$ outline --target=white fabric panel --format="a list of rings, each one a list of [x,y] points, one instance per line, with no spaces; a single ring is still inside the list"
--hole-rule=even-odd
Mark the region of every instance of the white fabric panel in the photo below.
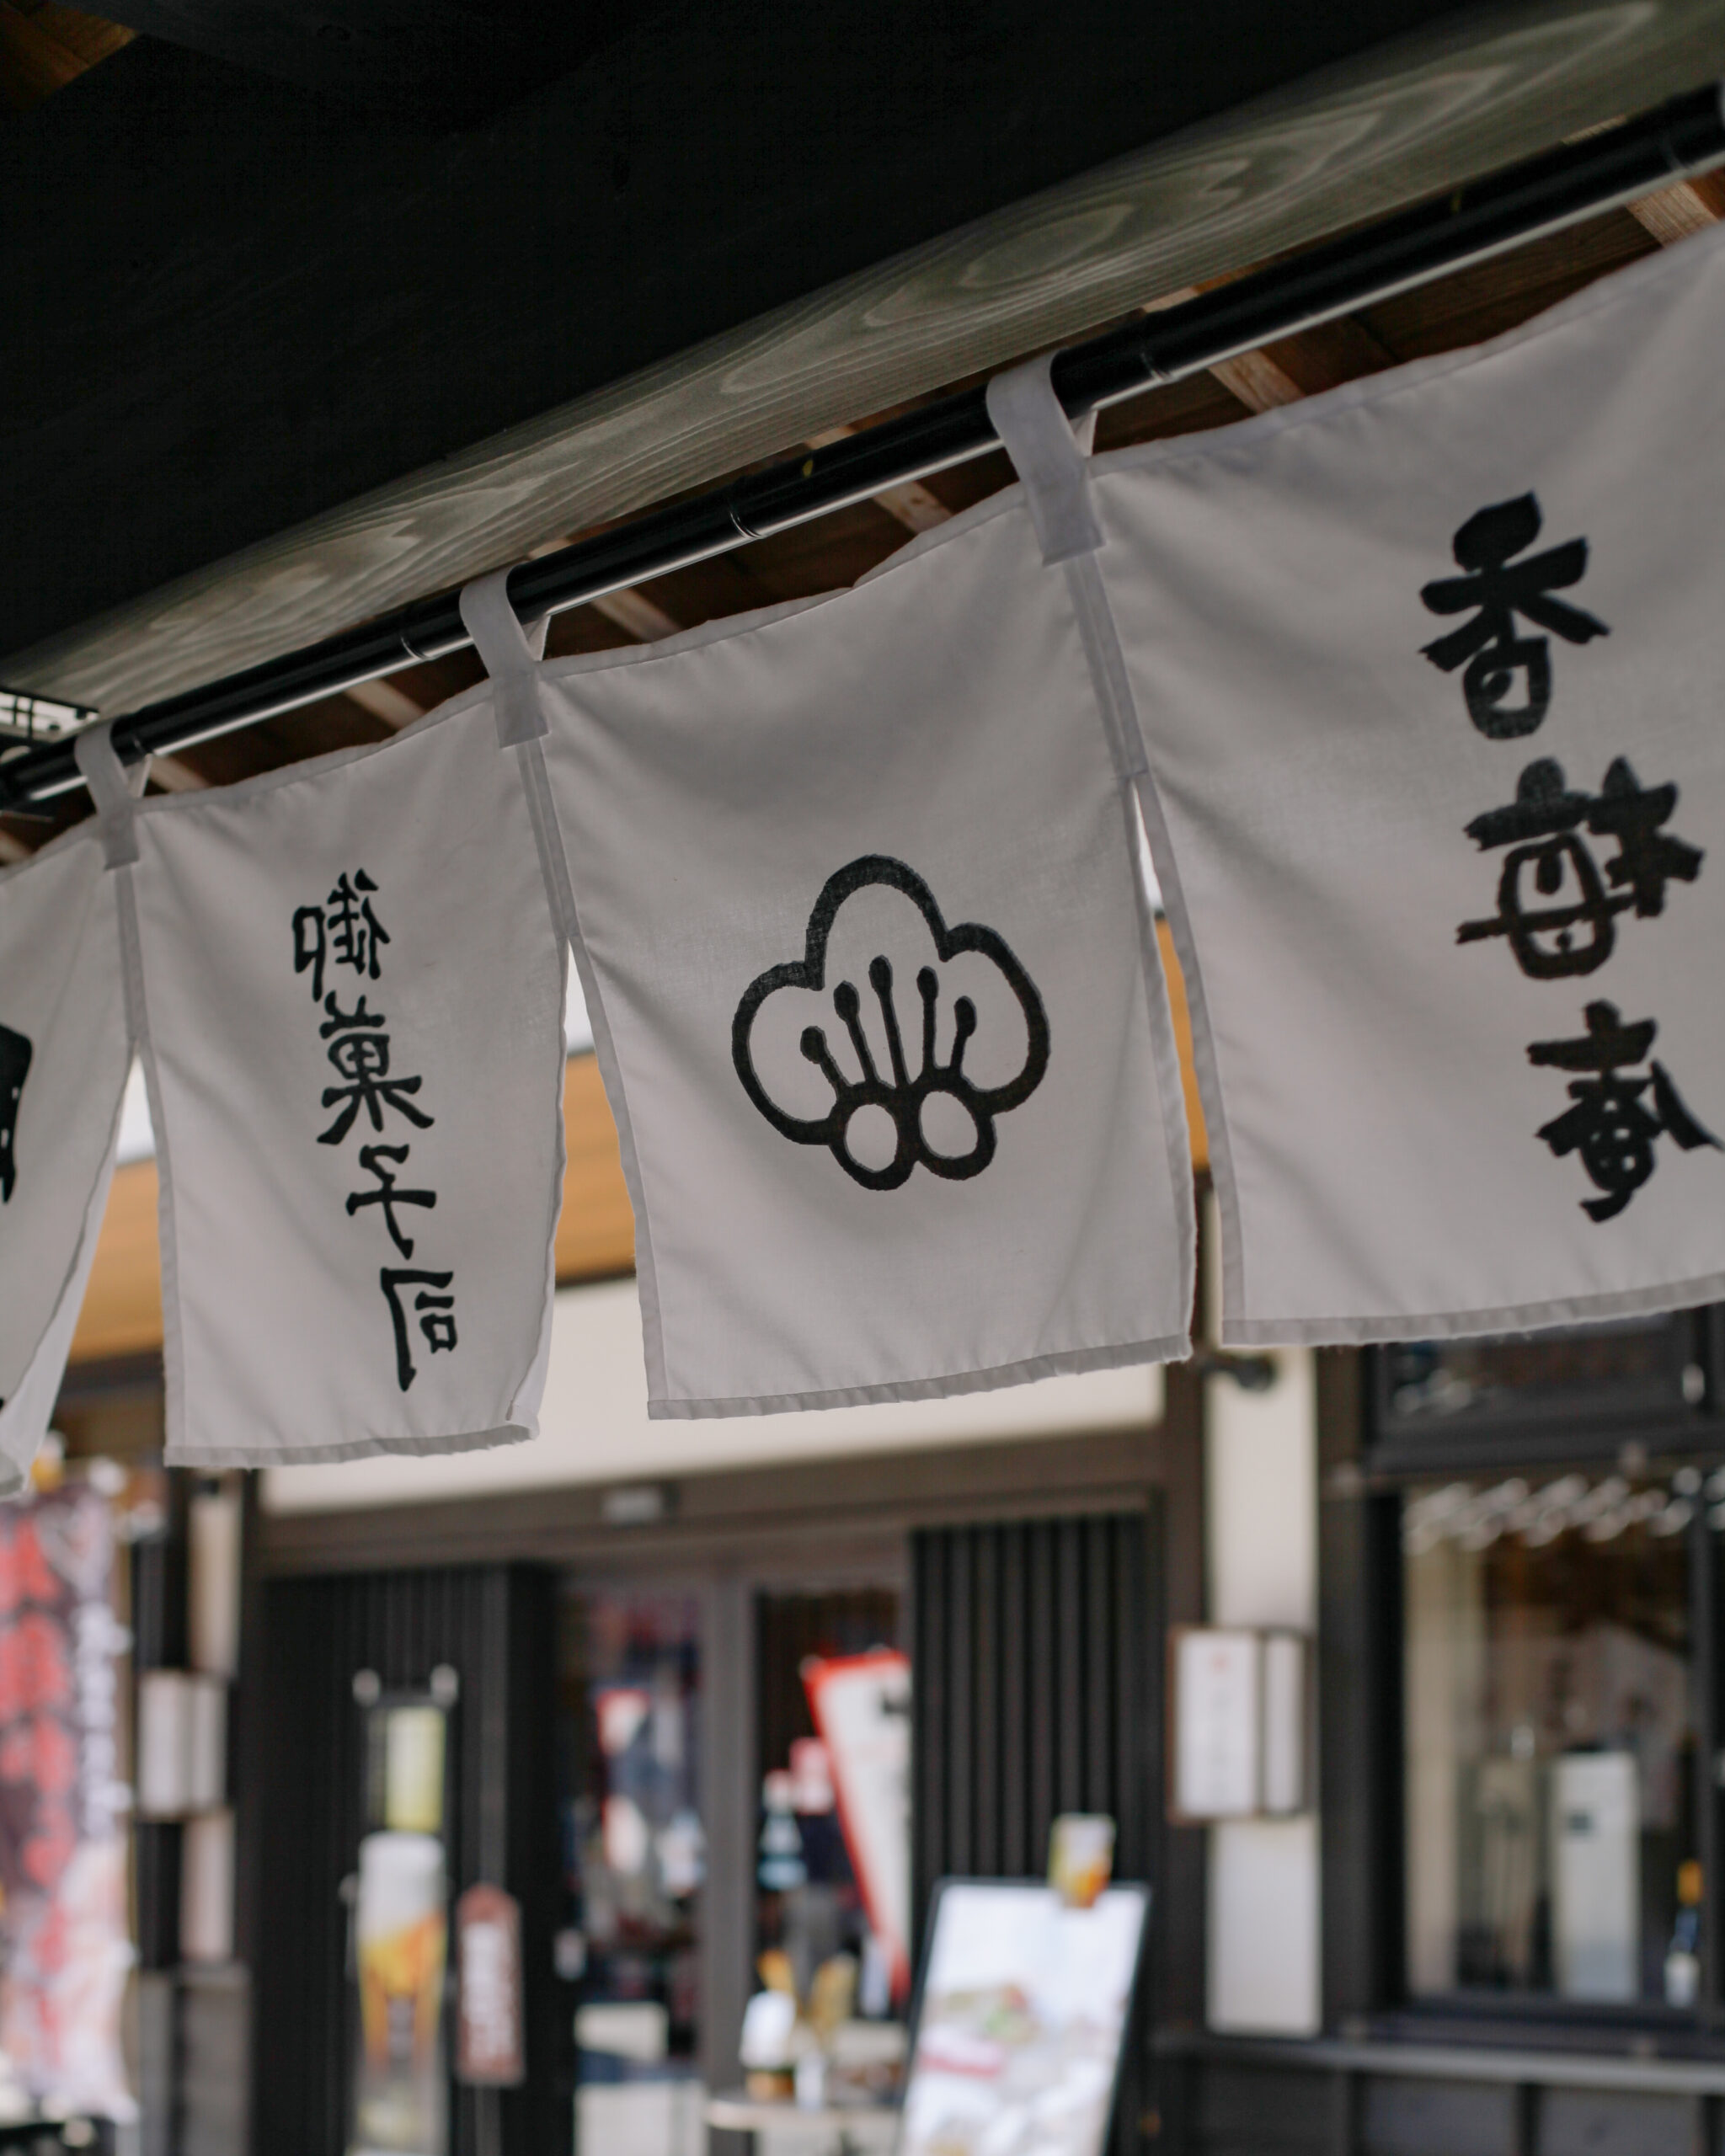
[[[152,1113],[162,1167],[170,1462],[204,1467],[495,1444],[533,1433],[548,1336],[551,1245],[561,1186],[563,945],[548,904],[516,754],[504,750],[483,693],[382,745],[138,812],[136,891]]]
[[[93,1252],[112,1166],[114,1140],[130,1059],[115,889],[97,838],[82,834],[0,878],[0,1497],[19,1491],[52,1413]]]
[[[261,1501],[268,1511],[312,1512],[478,1497],[498,1492],[600,1483],[640,1484],[670,1477],[862,1454],[937,1450],[956,1446],[1154,1425],[1163,1413],[1163,1372],[1159,1365],[1137,1365],[1061,1375],[1005,1390],[729,1420],[725,1423],[649,1418],[638,1283],[633,1278],[568,1288],[557,1294],[548,1370],[537,1437],[525,1444],[432,1460],[385,1456],[359,1462],[283,1467],[264,1476]]]
[[[1725,1290],[1725,1010],[1717,965],[1725,942],[1725,533],[1717,446],[1725,435],[1725,244],[1706,237],[1618,275],[1498,344],[1371,379],[1220,434],[1103,459],[1092,481],[1108,544],[1097,554],[1119,626],[1151,768],[1146,816],[1186,974],[1226,1248],[1225,1341],[1351,1341],[1519,1328],[1701,1302]]]
[[[1135,879],[1135,822],[1114,766],[1064,573],[1045,567],[1017,490],[920,541],[853,591],[634,650],[545,667],[540,681],[553,723],[544,749],[571,871],[586,999],[635,1201],[651,1409],[655,1417],[772,1411],[953,1392],[1184,1353],[1191,1267],[1190,1175],[1171,1026],[1147,910]]]

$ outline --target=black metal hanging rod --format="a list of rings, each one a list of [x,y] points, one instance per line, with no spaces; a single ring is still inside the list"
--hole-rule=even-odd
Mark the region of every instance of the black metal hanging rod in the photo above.
[[[1601,131],[1061,352],[1054,360],[1053,385],[1073,419],[1420,284],[1725,161],[1725,89],[1716,84]],[[516,567],[509,575],[508,595],[523,620],[569,608],[745,544],[984,454],[998,446],[980,389],[962,392]],[[302,649],[116,718],[113,740],[125,759],[190,746],[467,645],[453,590]],[[67,742],[33,747],[0,763],[0,811],[55,797],[83,784]]]

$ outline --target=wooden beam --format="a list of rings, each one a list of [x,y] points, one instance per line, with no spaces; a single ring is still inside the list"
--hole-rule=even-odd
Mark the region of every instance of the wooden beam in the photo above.
[[[116,1168],[70,1357],[72,1362],[109,1359],[160,1348],[163,1339],[161,1275],[157,1214],[158,1178],[154,1161],[141,1161]]]
[[[33,5],[14,4],[14,0],[0,0],[0,102],[21,112],[62,88],[100,60],[131,42],[134,31],[45,0]]]
[[[594,611],[642,642],[651,642],[677,633],[683,626],[654,600],[637,590],[624,590],[604,595],[590,602]]]
[[[1725,218],[1725,174],[1715,172],[1667,188],[1630,205],[1632,213],[1663,248],[1709,227]]]
[[[1209,371],[1252,412],[1259,413],[1299,401],[1306,393],[1281,366],[1266,352],[1259,350],[1216,363]]]
[[[181,756],[158,753],[150,759],[149,777],[167,792],[178,793],[206,789],[209,782],[186,763]]]
[[[382,680],[355,685],[344,692],[349,700],[393,730],[399,730],[424,715],[425,707],[390,680]]]
[[[1453,18],[949,231],[632,371],[613,366],[605,385],[382,486],[5,659],[0,675],[115,710],[232,671],[510,558],[555,535],[614,518],[842,424],[1079,334],[1162,292],[1215,277],[1454,185],[1725,72],[1725,8],[1713,0],[1537,0]],[[412,352],[417,378],[435,382],[447,353],[425,337],[468,338],[463,366],[498,369],[547,296],[542,260],[563,259],[549,246],[497,322],[428,270],[414,336],[382,291],[367,286],[342,316],[349,347],[328,388],[355,408],[319,417],[399,440],[394,407],[371,408],[360,387],[396,396],[386,356]],[[371,179],[379,240],[417,278],[423,195],[397,177],[403,147],[392,140]],[[200,258],[229,305],[239,269],[290,237],[238,217],[230,249]],[[159,460],[160,440],[99,424],[93,405],[69,417],[78,440],[101,443],[100,481],[113,497],[115,446]],[[302,320],[275,276],[268,289],[271,348],[292,355]],[[343,220],[350,222],[355,189],[328,157],[316,161]],[[36,528],[46,474],[10,457]],[[458,215],[495,247],[497,221],[477,220],[463,189]],[[58,431],[11,436],[59,460]],[[567,322],[553,309],[535,336],[567,339]],[[145,48],[138,45],[91,78],[98,88]],[[529,163],[536,186],[559,162],[550,155]],[[549,95],[532,108],[548,128],[560,109]],[[265,401],[281,389],[274,371],[254,386]]]
[[[630,1272],[634,1266],[634,1231],[633,1211],[622,1176],[618,1139],[594,1054],[572,1057],[567,1066],[564,1097],[564,1134],[568,1158],[563,1205],[556,1237],[556,1273],[560,1283]]]
[[[594,611],[639,642],[653,642],[677,633],[686,626],[644,591],[629,587],[588,601]],[[537,558],[557,551],[583,534],[562,536],[535,545],[526,550],[528,558]]]
[[[1362,322],[1344,317],[1215,365],[1209,371],[1255,414],[1289,403],[1391,366],[1395,360]]]
[[[1195,1077],[1189,1012],[1184,981],[1166,919],[1157,923],[1158,941],[1167,986],[1180,1066],[1182,1086],[1194,1171],[1200,1172],[1209,1170],[1207,1129]]]
[[[948,520],[952,513],[929,488],[916,481],[884,489],[873,498],[878,505],[915,535]],[[857,429],[848,424],[819,430],[809,438],[809,446],[817,448],[854,435]]]

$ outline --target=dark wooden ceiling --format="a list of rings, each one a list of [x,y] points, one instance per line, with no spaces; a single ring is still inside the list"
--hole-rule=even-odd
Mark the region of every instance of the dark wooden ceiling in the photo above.
[[[132,40],[134,30],[45,0],[0,0],[0,108],[19,113],[35,105]]]

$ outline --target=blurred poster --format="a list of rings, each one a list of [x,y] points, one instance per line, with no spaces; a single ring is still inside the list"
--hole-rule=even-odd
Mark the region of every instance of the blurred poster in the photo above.
[[[442,2011],[447,1924],[444,1850],[441,1838],[430,1833],[387,1829],[368,1834],[360,1844],[355,1925],[361,2034],[355,2092],[355,2128],[351,2156],[445,2156],[447,2131]]]
[[[520,1905],[512,1896],[494,1885],[480,1882],[466,1890],[456,1904],[457,1966],[458,1971],[457,2077],[473,2085],[518,2086],[526,2078]]]
[[[929,1940],[903,2109],[900,2156],[1103,2156],[1148,1912],[1148,1890],[1138,1886],[1109,1887],[1087,1908],[1071,1908],[1057,1890],[1028,1882],[947,1881],[938,1889],[929,1917]]]
[[[126,1976],[134,1957],[127,1929],[126,1817],[130,1795],[117,1777],[115,1658],[129,1643],[111,1609],[115,1537],[109,1502],[89,1486],[70,1486],[0,1506],[0,1890],[3,1890],[3,1975],[0,1975],[0,2047],[28,2094],[43,2107],[125,2121],[137,2116],[120,2056],[120,2009]]]
[[[871,1926],[889,1954],[894,1994],[902,1996],[909,1989],[911,1672],[908,1658],[896,1650],[880,1648],[857,1656],[805,1661],[802,1672],[812,1716],[830,1759],[842,1831]]]

